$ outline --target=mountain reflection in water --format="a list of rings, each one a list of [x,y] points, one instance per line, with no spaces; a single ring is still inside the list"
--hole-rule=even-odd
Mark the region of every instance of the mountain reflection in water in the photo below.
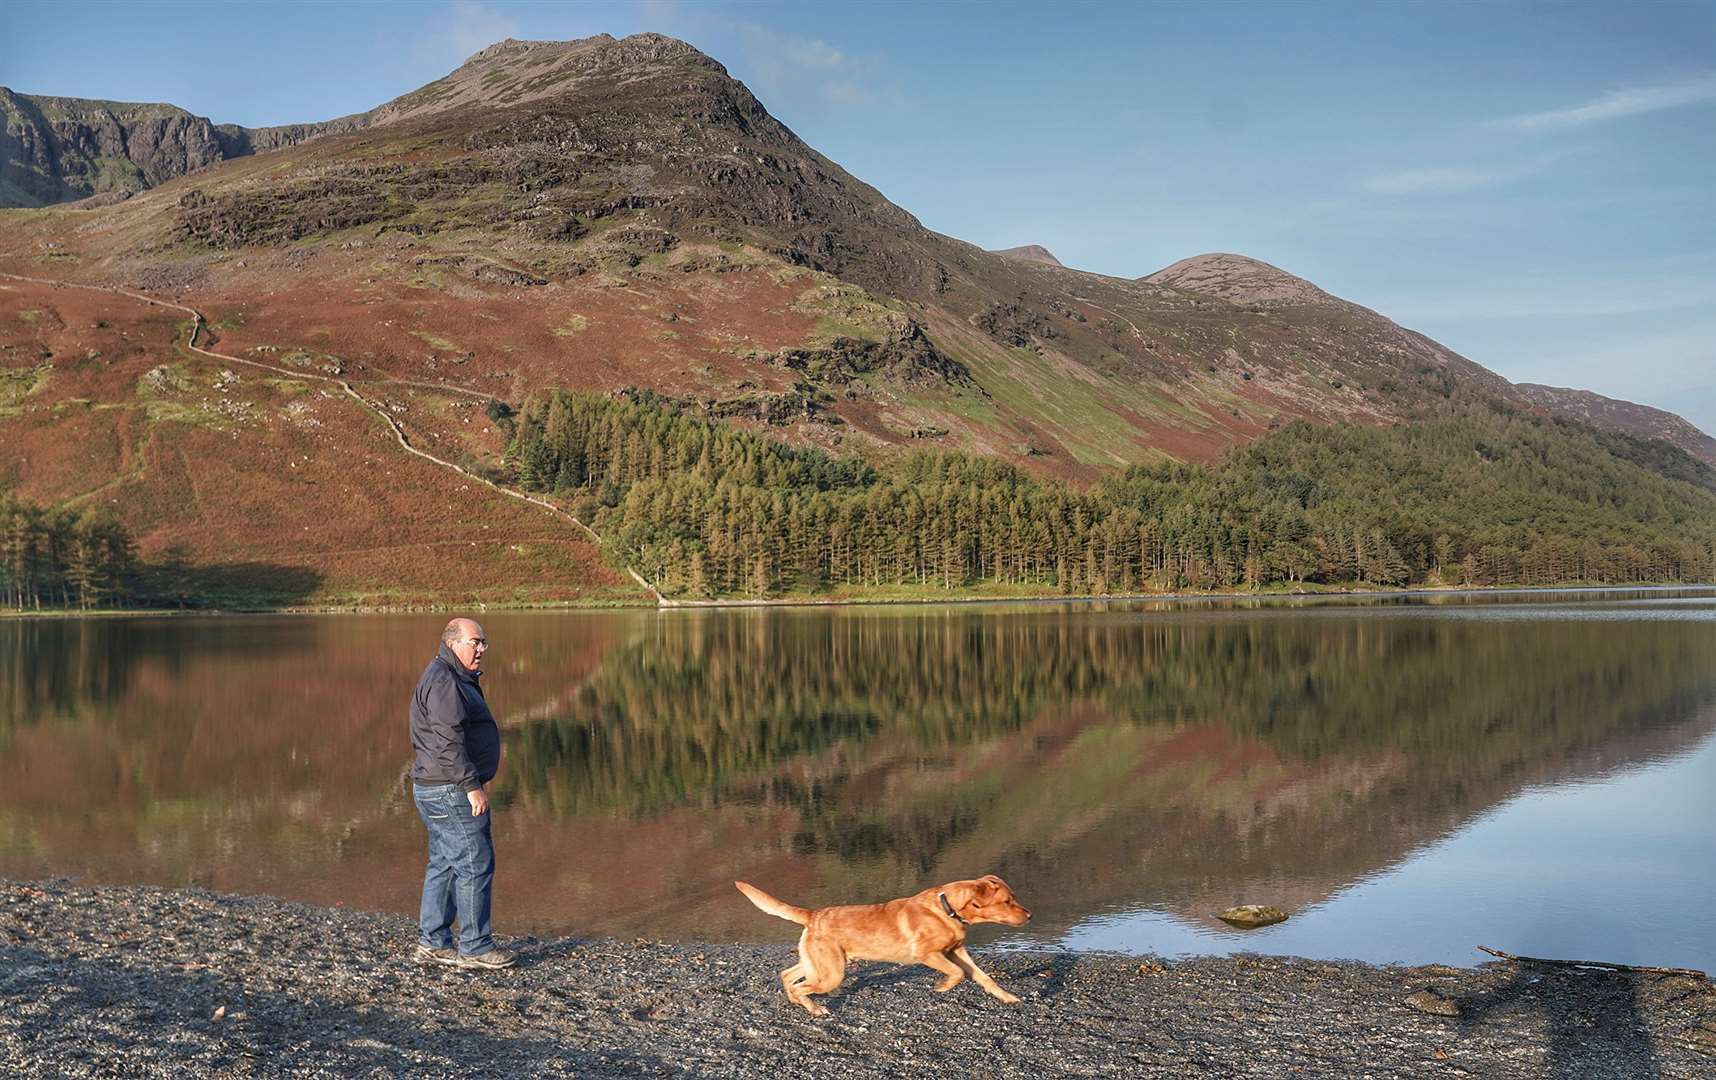
[[[1128,948],[1121,913],[1144,913],[1220,936],[1207,913],[1243,901],[1311,911],[1525,791],[1689,750],[1716,730],[1716,597],[1687,590],[1613,598],[1525,596],[1482,603],[1208,604],[497,614],[486,617],[490,700],[505,729],[506,759],[497,799],[497,927],[503,930],[779,940],[783,930],[742,902],[730,885],[741,876],[808,905],[886,898],[954,877],[1000,872],[1037,912],[1031,939],[1095,944]],[[392,615],[0,621],[0,874],[185,885],[414,912],[424,839],[402,782],[405,702],[445,617]],[[1342,949],[1332,929],[1326,946],[1295,938],[1294,951],[1390,960],[1385,943]],[[1466,895],[1481,914],[1485,883],[1475,876]],[[1655,826],[1639,818],[1641,852]]]

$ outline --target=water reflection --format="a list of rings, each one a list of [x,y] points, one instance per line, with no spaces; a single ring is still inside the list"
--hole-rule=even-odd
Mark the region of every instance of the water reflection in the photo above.
[[[507,730],[499,813],[497,920],[513,929],[778,938],[730,889],[745,875],[802,904],[885,897],[977,871],[1002,872],[1038,912],[1033,932],[1051,939],[1138,912],[1204,927],[1206,912],[1243,900],[1315,909],[1521,793],[1685,750],[1716,728],[1716,603],[1707,592],[1649,594],[1630,604],[1583,594],[1450,604],[1445,596],[1368,605],[1266,604],[489,615],[491,699]],[[414,911],[422,838],[399,778],[406,761],[403,703],[443,620],[435,616],[0,621],[0,873],[185,884]],[[1654,823],[1616,805],[1617,828],[1649,833]],[[1311,939],[1294,950],[1354,955]],[[1470,879],[1475,903],[1492,885]]]

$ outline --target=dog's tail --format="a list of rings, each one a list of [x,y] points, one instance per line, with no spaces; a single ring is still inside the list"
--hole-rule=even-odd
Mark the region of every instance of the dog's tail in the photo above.
[[[782,919],[803,925],[808,925],[812,913],[809,909],[785,903],[746,882],[736,881],[734,886],[757,907],[764,912]]]

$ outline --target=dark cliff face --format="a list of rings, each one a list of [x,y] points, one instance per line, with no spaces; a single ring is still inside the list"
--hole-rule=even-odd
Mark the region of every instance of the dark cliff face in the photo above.
[[[136,192],[227,158],[220,134],[209,121],[171,105],[121,103],[22,95],[0,87],[0,112],[5,128],[0,137],[0,206],[40,206],[115,191]]]
[[[229,124],[219,125],[172,105],[131,103],[27,95],[0,88],[0,208],[39,207],[110,193],[133,194],[230,158],[291,146],[326,133],[354,130],[367,124],[370,113],[318,123],[251,129]]]

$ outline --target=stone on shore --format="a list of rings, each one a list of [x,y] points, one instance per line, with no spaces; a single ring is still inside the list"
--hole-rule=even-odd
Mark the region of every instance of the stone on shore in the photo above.
[[[1217,918],[1233,926],[1246,929],[1257,928],[1283,922],[1290,916],[1278,907],[1263,905],[1243,905],[1228,909],[1218,914]]]
[[[1461,1013],[1457,1003],[1432,988],[1425,988],[1403,999],[1405,1004],[1421,1012],[1429,1014],[1453,1017]]]

